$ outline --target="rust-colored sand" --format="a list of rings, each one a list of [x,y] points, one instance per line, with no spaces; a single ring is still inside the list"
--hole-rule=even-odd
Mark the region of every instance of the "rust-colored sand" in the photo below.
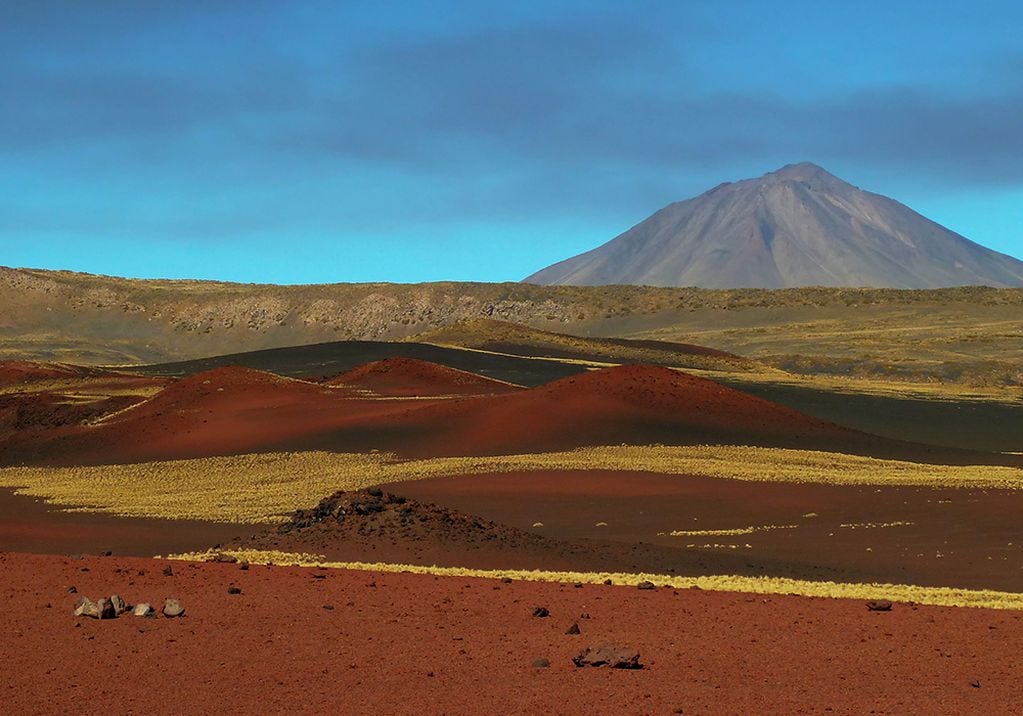
[[[861,601],[586,585],[578,589],[569,585],[294,568],[174,563],[171,578],[161,574],[166,562],[132,558],[69,558],[0,553],[0,595],[9,607],[0,611],[0,647],[6,659],[0,682],[0,712],[23,714],[84,712],[159,713],[539,714],[740,714],[1009,714],[1023,709],[1017,653],[1023,638],[1023,615],[1013,612],[897,605],[888,613],[869,612]],[[112,591],[132,602],[178,597],[187,610],[185,618],[145,620],[126,616],[103,622],[72,617],[71,610],[78,593],[96,598]],[[583,646],[606,643],[633,647],[646,668],[635,672],[575,668],[570,660]],[[547,619],[530,616],[538,604],[550,609]],[[533,660],[549,658],[550,669],[533,668]],[[579,623],[581,635],[564,634],[572,623]]]

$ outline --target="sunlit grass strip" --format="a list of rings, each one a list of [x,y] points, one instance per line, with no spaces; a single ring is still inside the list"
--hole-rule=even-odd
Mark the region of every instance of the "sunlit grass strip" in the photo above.
[[[312,566],[384,573],[404,572],[444,576],[496,578],[510,578],[524,581],[601,584],[609,578],[616,585],[636,585],[644,581],[681,589],[696,587],[706,590],[740,592],[770,595],[791,595],[865,600],[878,599],[942,606],[971,607],[1011,610],[1023,610],[1023,594],[990,590],[978,590],[893,584],[821,582],[782,578],[723,575],[688,577],[671,574],[596,572],[562,572],[535,570],[486,570],[463,568],[381,563],[326,561],[322,555],[254,550],[227,550],[199,552],[171,555],[167,559],[205,561],[217,554],[228,554],[253,564]]]
[[[728,529],[688,530],[675,530],[668,533],[668,535],[673,537],[690,536],[733,536],[749,534],[761,531],[796,529],[800,526],[794,524],[790,525],[772,525],[752,526],[741,528]]]
[[[255,523],[279,520],[298,507],[311,505],[338,489],[359,489],[379,482],[381,457],[372,455],[316,453],[250,455],[111,466],[55,468],[11,468],[0,470],[0,485],[17,488],[15,493],[33,496],[77,510],[107,513],[130,517],[148,517],[246,523]]]
[[[1020,489],[1023,485],[1023,470],[1007,467],[930,465],[814,451],[734,446],[638,447],[620,446],[581,449],[567,452],[489,457],[457,457],[400,462],[388,454],[346,454],[319,452],[260,454],[107,466],[46,468],[18,467],[0,469],[0,487],[15,488],[17,493],[38,497],[62,506],[127,516],[251,523],[274,521],[297,508],[312,505],[335,490],[354,490],[376,485],[444,476],[527,471],[586,470],[637,471],[755,481],[852,485],[907,486],[988,489]]]

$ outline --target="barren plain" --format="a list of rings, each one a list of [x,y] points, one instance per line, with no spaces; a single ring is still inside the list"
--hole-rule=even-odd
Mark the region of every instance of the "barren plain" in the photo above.
[[[240,325],[227,313],[257,294],[254,287],[111,281],[100,277],[11,271],[3,276],[17,291],[55,296],[51,309],[75,312],[79,333],[26,332],[14,310],[7,314],[0,383],[0,556],[6,598],[22,607],[4,612],[3,647],[14,660],[0,683],[0,703],[11,713],[44,713],[69,707],[160,710],[183,679],[196,685],[185,711],[321,711],[342,699],[352,713],[566,712],[691,713],[1009,713],[1019,710],[1013,650],[1023,607],[1023,404],[1018,377],[1019,292],[970,289],[927,292],[828,290],[741,292],[470,286],[442,312],[408,314],[408,323],[360,312],[361,329],[305,319],[329,287],[280,288],[281,321]],[[71,615],[77,599],[116,593],[133,602],[179,599],[186,616],[95,620]],[[581,668],[572,662],[586,646],[637,651],[642,669]],[[359,306],[386,306],[446,288],[380,286]],[[143,688],[114,674],[125,653],[159,667]],[[89,678],[55,678],[48,653],[96,664]],[[216,317],[196,332],[168,315],[200,315],[214,304]],[[414,685],[414,701],[388,698],[398,685]],[[151,327],[129,342],[127,323],[144,320]]]

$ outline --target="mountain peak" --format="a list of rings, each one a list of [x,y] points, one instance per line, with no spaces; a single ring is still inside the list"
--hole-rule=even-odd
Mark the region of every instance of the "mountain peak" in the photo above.
[[[816,181],[837,182],[843,184],[847,183],[810,161],[786,165],[772,172],[765,174],[761,179],[787,180],[809,182]]]
[[[980,246],[922,216],[894,200],[863,191],[808,161],[783,166],[758,178],[723,185],[689,200],[673,203],[602,246],[539,271],[524,281],[541,284],[691,286],[707,288],[784,288],[810,286],[933,288],[968,285],[1023,286],[1023,262]]]

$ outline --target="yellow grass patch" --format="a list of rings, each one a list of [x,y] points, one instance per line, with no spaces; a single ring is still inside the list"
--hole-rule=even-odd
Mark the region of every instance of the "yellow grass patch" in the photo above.
[[[751,526],[741,528],[727,529],[687,530],[674,530],[667,534],[672,537],[689,536],[733,536],[751,534],[755,532],[765,531],[795,529],[800,526],[793,524],[791,525],[773,525]]]
[[[978,590],[893,584],[820,582],[782,578],[723,575],[692,577],[665,574],[596,572],[560,572],[536,570],[491,570],[383,563],[343,562],[326,561],[322,555],[253,550],[226,550],[169,555],[168,559],[205,561],[219,553],[231,555],[254,564],[296,565],[391,573],[405,572],[446,576],[496,578],[511,578],[525,581],[599,584],[608,579],[619,585],[636,585],[643,581],[681,589],[695,587],[706,590],[867,600],[878,599],[933,605],[963,607],[977,607],[1010,610],[1023,610],[1023,594],[988,590]]]
[[[310,506],[336,490],[355,490],[375,485],[444,476],[527,471],[590,470],[642,471],[681,475],[700,475],[725,479],[851,485],[908,486],[989,489],[1018,489],[1023,487],[1023,470],[1007,467],[930,465],[822,452],[754,447],[712,446],[664,447],[620,447],[585,448],[568,452],[472,458],[443,458],[400,462],[388,454],[344,454],[321,452],[259,454],[108,466],[44,468],[18,467],[0,469],[0,485],[60,505],[119,515],[249,523],[276,521],[295,508]]]

